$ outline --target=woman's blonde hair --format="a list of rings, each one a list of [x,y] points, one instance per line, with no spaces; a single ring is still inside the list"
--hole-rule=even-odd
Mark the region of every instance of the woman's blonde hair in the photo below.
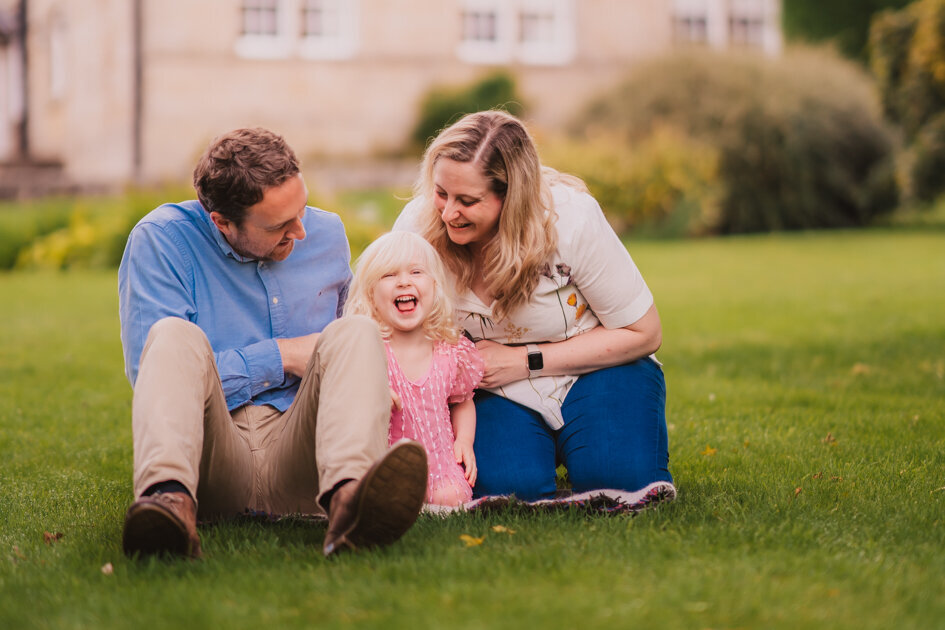
[[[419,261],[433,280],[434,287],[432,304],[428,305],[428,313],[422,325],[428,338],[434,341],[458,342],[459,332],[455,317],[453,301],[448,291],[444,267],[434,248],[421,235],[403,231],[385,233],[369,245],[357,259],[353,278],[344,308],[344,315],[360,314],[369,316],[378,323],[384,338],[389,338],[393,330],[379,318],[373,299],[374,288],[385,274],[413,262]]]
[[[441,132],[426,150],[414,193],[424,204],[419,226],[422,234],[433,246],[451,273],[455,275],[460,286],[470,288],[477,277],[483,277],[496,302],[493,314],[496,320],[500,320],[528,301],[538,282],[539,270],[552,256],[557,246],[556,219],[550,189],[550,183],[559,182],[586,190],[581,180],[541,166],[535,145],[521,121],[506,112],[491,110],[467,115]],[[470,247],[451,242],[439,212],[433,206],[434,193],[433,170],[440,159],[476,164],[489,183],[491,191],[503,201],[498,221],[497,235],[484,248],[481,268],[476,269]]]

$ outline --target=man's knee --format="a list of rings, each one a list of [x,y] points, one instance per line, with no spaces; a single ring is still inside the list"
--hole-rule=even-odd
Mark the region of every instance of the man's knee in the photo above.
[[[362,315],[347,315],[332,322],[323,330],[322,334],[323,338],[330,338],[336,336],[344,336],[351,335],[358,338],[365,337],[376,337],[380,338],[380,331],[376,322],[368,316]]]
[[[166,317],[159,320],[152,325],[148,334],[148,340],[160,338],[181,339],[205,340],[207,335],[195,324],[186,320],[176,317]]]

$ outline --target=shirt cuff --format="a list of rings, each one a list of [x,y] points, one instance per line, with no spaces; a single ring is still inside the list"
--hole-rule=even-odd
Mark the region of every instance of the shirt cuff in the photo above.
[[[250,380],[251,396],[254,397],[267,390],[281,386],[285,378],[281,354],[275,339],[268,339],[242,348],[242,353],[246,363]]]

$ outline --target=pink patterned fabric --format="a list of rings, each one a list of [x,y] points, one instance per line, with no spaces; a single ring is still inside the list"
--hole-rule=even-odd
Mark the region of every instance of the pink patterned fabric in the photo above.
[[[428,452],[429,476],[426,502],[441,505],[457,505],[471,500],[472,490],[465,477],[462,466],[456,463],[453,450],[454,436],[450,415],[449,405],[470,399],[483,374],[483,362],[474,345],[463,336],[455,346],[441,341],[435,344],[431,364],[427,373],[417,382],[411,381],[404,375],[389,344],[387,344],[388,372],[391,387],[400,397],[403,409],[392,412],[389,435],[390,445],[405,437],[420,442]]]

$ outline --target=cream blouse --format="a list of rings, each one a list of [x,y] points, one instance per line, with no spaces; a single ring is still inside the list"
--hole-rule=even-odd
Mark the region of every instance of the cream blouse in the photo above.
[[[530,301],[503,319],[496,321],[492,315],[492,305],[484,305],[472,291],[466,291],[456,296],[458,321],[475,340],[486,339],[508,345],[563,341],[601,325],[611,329],[625,327],[639,320],[654,302],[651,292],[628,252],[608,223],[598,203],[588,194],[563,185],[554,185],[552,191],[557,216],[558,247],[553,257],[541,270],[538,284]],[[554,431],[564,426],[560,407],[578,375],[530,377],[488,390],[539,412]],[[418,231],[418,216],[423,206],[421,199],[414,199],[404,209],[394,225],[394,230]]]

